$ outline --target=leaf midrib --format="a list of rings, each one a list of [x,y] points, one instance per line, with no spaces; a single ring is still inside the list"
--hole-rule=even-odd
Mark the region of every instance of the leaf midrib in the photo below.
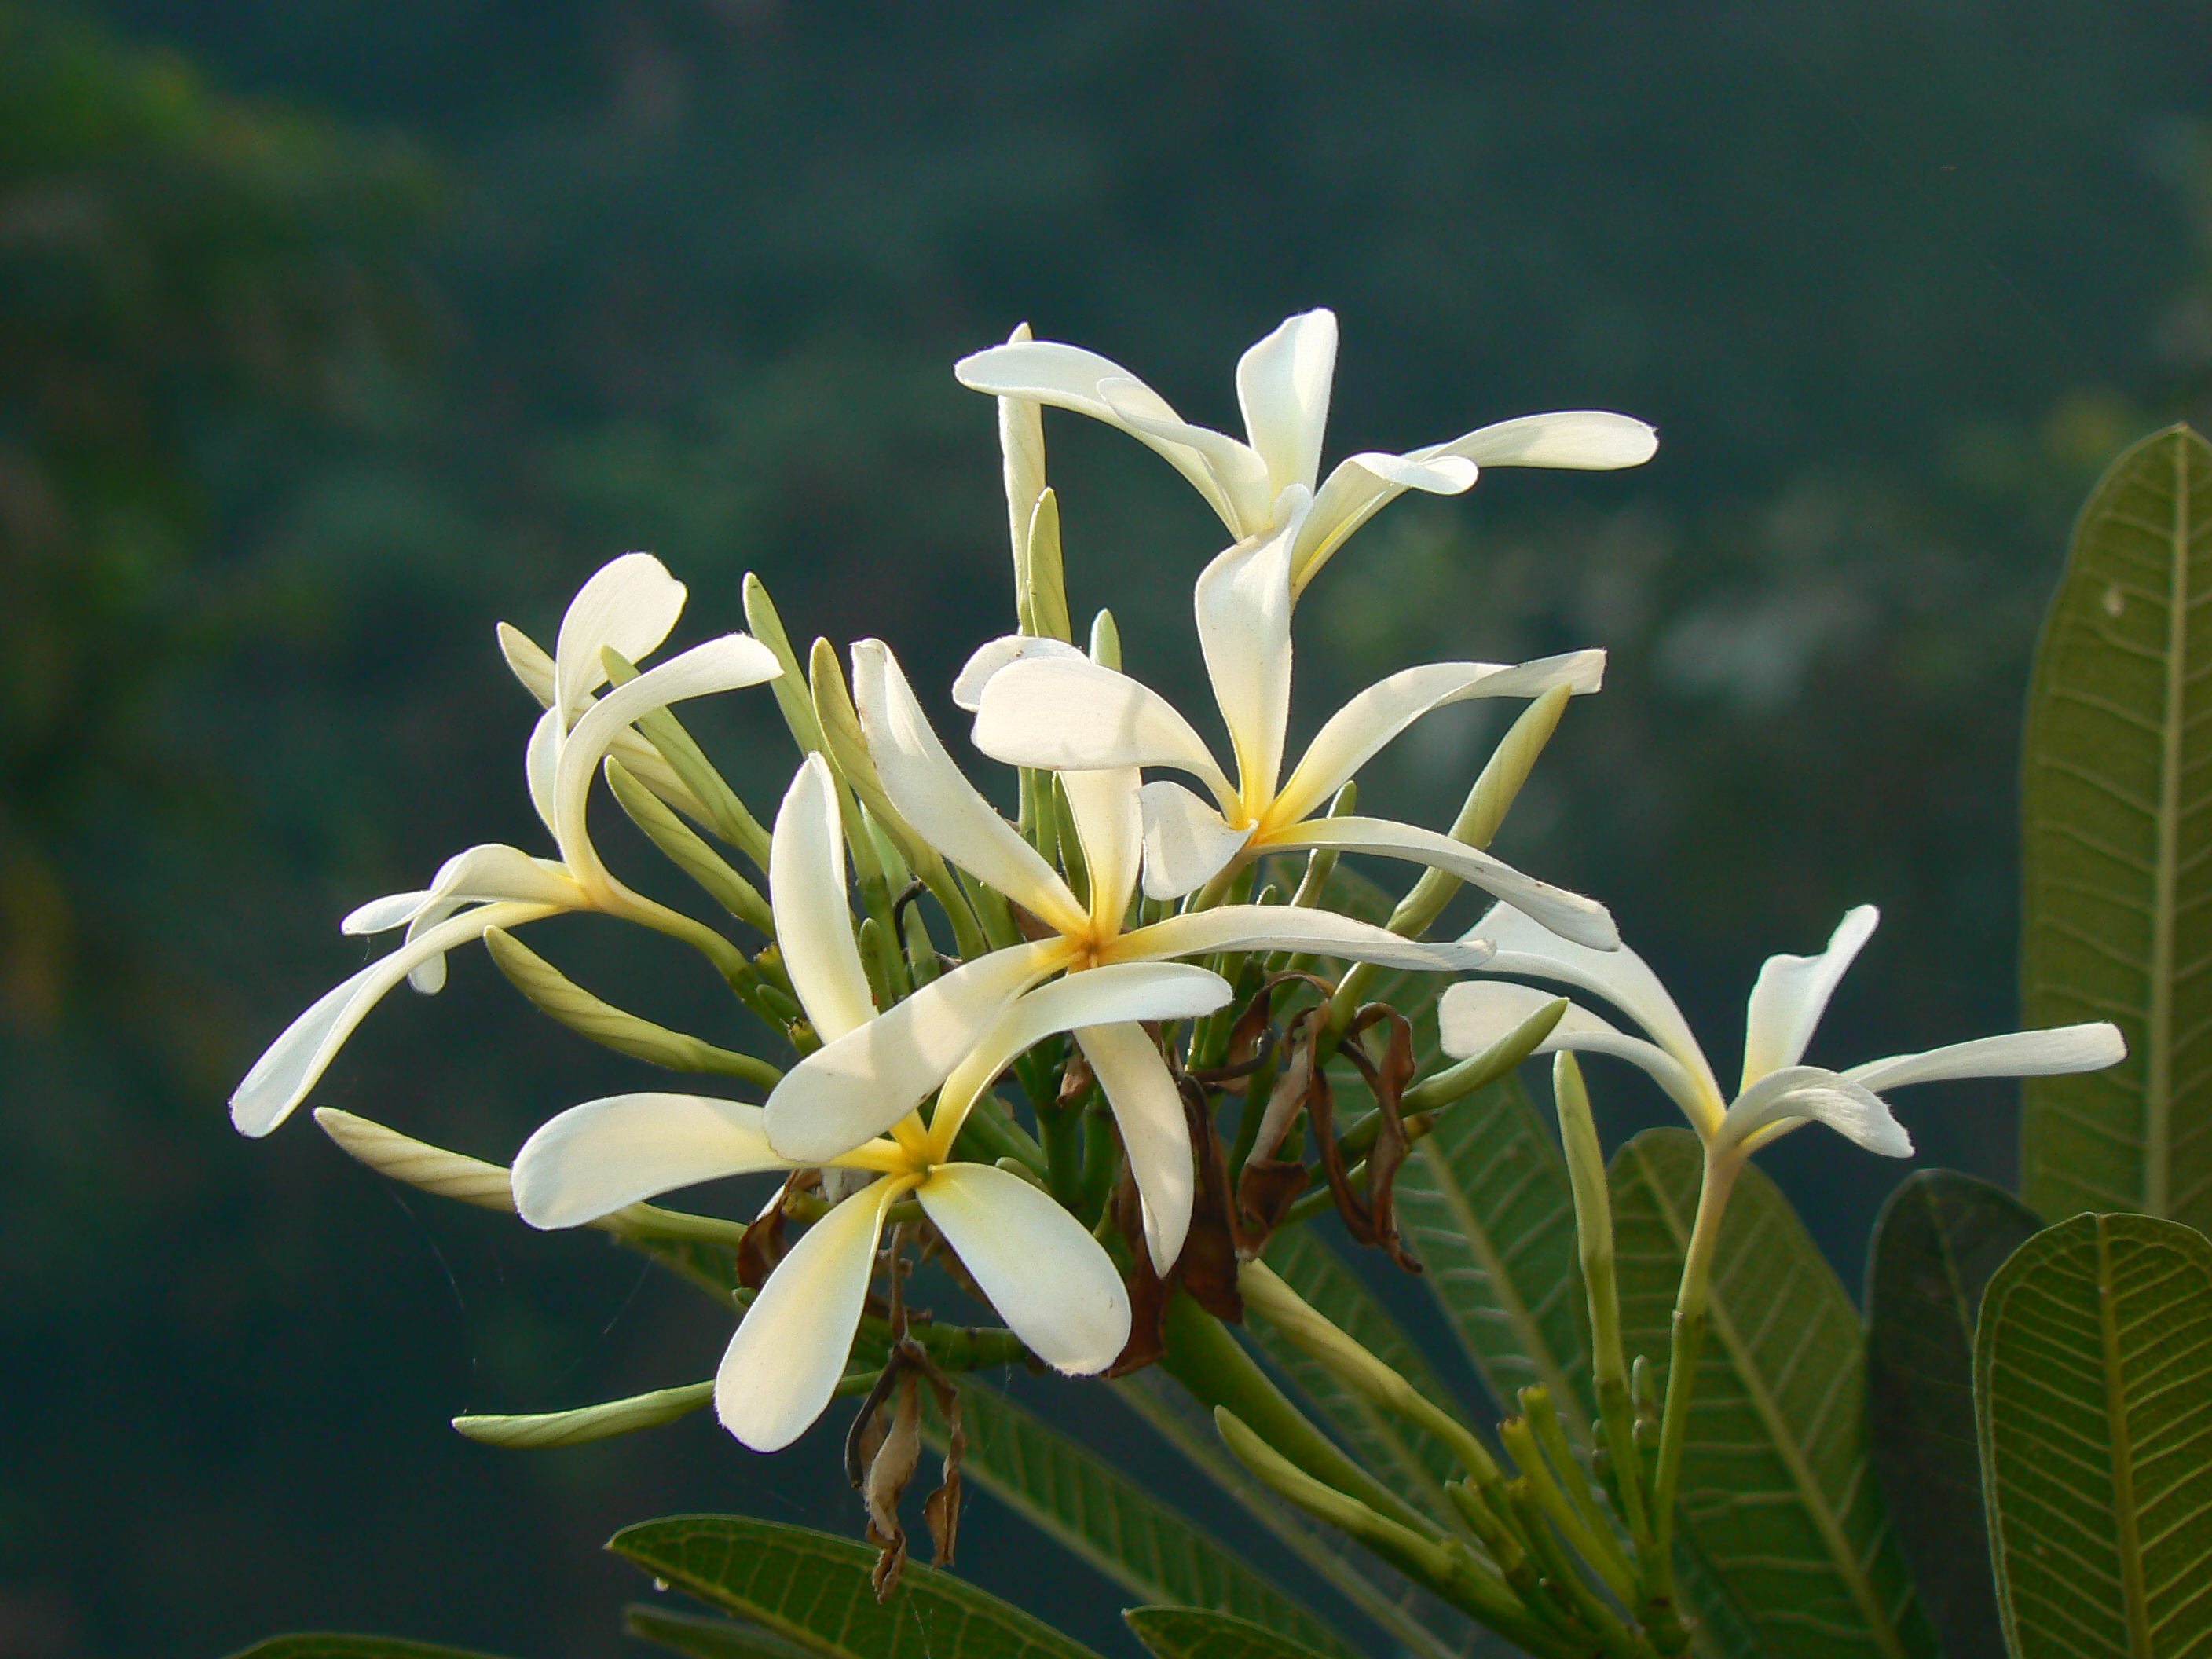
[[[2171,441],[2174,477],[2171,526],[2165,705],[2160,726],[2160,775],[2149,994],[2144,1137],[2144,1203],[2147,1212],[2163,1218],[2170,1214],[2170,1163],[2172,996],[2172,972],[2176,922],[2174,900],[2179,878],[2179,804],[2187,656],[2188,593],[2191,550],[2189,532],[2189,450],[2178,434]]]
[[[1717,1282],[1707,1309],[1712,1332],[1729,1351],[1735,1375],[1791,1480],[1798,1498],[1824,1542],[1832,1566],[1857,1607],[1878,1649],[1889,1659],[1907,1659],[1906,1650],[1825,1496],[1787,1428],[1787,1421],[1756,1371],[1726,1309],[1726,1291]],[[1686,1250],[1690,1230],[1661,1182],[1639,1153],[1643,1177],[1679,1248]]]
[[[2097,1305],[2112,1460],[2112,1482],[2118,1556],[2130,1654],[2134,1659],[2151,1659],[2153,1650],[2134,1484],[2133,1451],[2117,1304],[2118,1298],[2111,1258],[2111,1236],[2106,1218],[2099,1217],[2095,1229]]]

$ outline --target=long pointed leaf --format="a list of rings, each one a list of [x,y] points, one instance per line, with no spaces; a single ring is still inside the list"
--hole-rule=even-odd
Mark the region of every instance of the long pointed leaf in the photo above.
[[[963,1474],[1055,1540],[1135,1595],[1234,1613],[1340,1659],[1357,1659],[1357,1650],[1261,1573],[1202,1529],[1080,1444],[995,1390],[968,1378],[958,1385],[967,1443]],[[942,1448],[942,1437],[933,1424],[930,1438]]]
[[[1937,1644],[1898,1551],[1870,1464],[1866,1423],[1864,1354],[1858,1319],[1848,1296],[1780,1191],[1755,1167],[1739,1175],[1717,1251],[1707,1339],[1699,1368],[1681,1480],[1681,1528],[1755,1632],[1760,1650],[1785,1659],[1933,1659]],[[1611,1167],[1625,1342],[1664,1370],[1677,1285],[1698,1195],[1703,1152],[1688,1131],[1656,1128],[1638,1136],[1618,1152]]]
[[[2197,1659],[2212,1651],[2212,1245],[2191,1228],[2140,1215],[2078,1216],[2031,1239],[1995,1275],[1985,1296],[1975,1355],[1978,1419],[2002,1618],[2014,1659]]]
[[[1178,1607],[1146,1607],[1126,1610],[1122,1618],[1157,1659],[1316,1659],[1312,1650],[1249,1621],[1200,1609]]]
[[[1020,1609],[946,1572],[909,1561],[891,1600],[878,1605],[869,1582],[877,1552],[852,1540],[749,1517],[698,1516],[667,1518],[625,1528],[608,1546],[646,1571],[831,1659],[1097,1659],[1091,1650]]]
[[[2076,526],[2066,572],[2043,631],[2029,696],[2023,771],[2023,1006],[2030,1026],[2106,1018],[2118,1023],[2130,1050],[2124,1063],[2100,1073],[2028,1081],[2022,1129],[2023,1197],[2043,1215],[2063,1218],[2086,1210],[2132,1210],[2212,1229],[2212,446],[2183,426],[2146,437],[2119,457],[2095,489]]]
[[[1869,1253],[1867,1294],[1869,1413],[1875,1462],[1916,1583],[1941,1636],[1947,1659],[2002,1659],[2004,1646],[1990,1571],[1974,1415],[1973,1375],[1975,1323],[1990,1276],[2041,1226],[2034,1213],[2003,1189],[1952,1170],[1922,1170],[1907,1179],[1892,1195],[1876,1224]]]

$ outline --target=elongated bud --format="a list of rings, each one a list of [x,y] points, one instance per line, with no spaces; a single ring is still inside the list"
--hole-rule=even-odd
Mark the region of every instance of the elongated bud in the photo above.
[[[484,944],[495,963],[530,1001],[569,1029],[617,1052],[674,1070],[738,1077],[768,1089],[781,1079],[781,1070],[763,1060],[716,1047],[694,1036],[669,1030],[611,1006],[574,983],[502,929],[487,929]]]
[[[611,757],[626,765],[647,787],[746,854],[758,868],[766,869],[769,836],[669,708],[664,706],[640,715],[635,723],[637,735],[622,734],[611,748]],[[638,677],[638,668],[611,647],[602,647],[601,659],[613,685],[623,684]],[[676,783],[673,792],[661,781],[664,773]]]
[[[1117,623],[1109,610],[1102,609],[1094,618],[1090,633],[1089,651],[1093,661],[1103,666],[1118,671],[1122,664],[1121,643]]]
[[[1401,1103],[1404,1112],[1435,1111],[1486,1086],[1516,1069],[1547,1039],[1571,1005],[1568,999],[1560,996],[1540,1006],[1523,1021],[1486,1049],[1423,1080],[1407,1091]]]
[[[743,581],[743,604],[749,631],[772,651],[785,672],[769,684],[796,744],[805,753],[823,752],[825,744],[813,705],[809,684],[767,589],[756,574],[748,572]]]
[[[1338,854],[1334,848],[1316,848],[1310,853],[1304,872],[1290,903],[1297,908],[1319,907],[1323,893],[1336,867]],[[1343,783],[1331,802],[1327,816],[1333,817],[1347,816],[1354,812],[1357,799],[1357,780]]]
[[[606,778],[619,805],[657,847],[732,916],[773,939],[775,929],[773,915],[764,897],[622,764],[611,757],[606,763]]]
[[[508,1449],[535,1449],[581,1444],[673,1422],[711,1402],[715,1384],[710,1380],[564,1412],[516,1416],[466,1415],[452,1419],[452,1426],[467,1438]]]
[[[1558,685],[1542,694],[1526,708],[1498,745],[1478,777],[1449,832],[1453,839],[1480,850],[1488,848],[1564,714],[1572,694],[1570,686]],[[1463,884],[1456,878],[1432,869],[1425,872],[1394,911],[1388,925],[1391,932],[1417,938],[1431,926]]]
[[[343,1152],[376,1172],[426,1192],[490,1210],[513,1214],[514,1206],[507,1168],[431,1146],[375,1122],[338,1109],[325,1107],[313,1109],[314,1121]]]
[[[514,675],[542,708],[550,707],[554,700],[556,676],[553,658],[519,629],[503,622],[496,624],[496,636],[502,655]]]
[[[1029,580],[1034,519],[1037,503],[1046,489],[1046,459],[1041,404],[1034,399],[1002,395],[995,399],[1018,609],[1024,633],[1036,632],[1029,604]],[[1029,324],[1024,320],[1009,334],[1007,344],[1024,343],[1034,338]]]
[[[1038,496],[1030,523],[1020,600],[1024,632],[1072,641],[1072,625],[1065,587],[1060,520],[1055,491],[1047,488]]]
[[[1391,1557],[1419,1563],[1418,1575],[1431,1581],[1452,1577],[1458,1565],[1453,1556],[1440,1546],[1306,1474],[1259,1437],[1225,1406],[1216,1406],[1213,1415],[1218,1431],[1230,1452],[1263,1484],[1302,1509]]]

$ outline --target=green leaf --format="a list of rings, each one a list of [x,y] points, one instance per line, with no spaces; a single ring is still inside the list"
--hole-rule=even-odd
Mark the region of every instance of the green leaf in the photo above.
[[[1863,1337],[1851,1300],[1780,1191],[1754,1166],[1739,1175],[1717,1246],[1706,1339],[1698,1370],[1681,1479],[1680,1533],[1754,1633],[1758,1648],[1781,1659],[1933,1659],[1937,1644],[1895,1544],[1869,1459]],[[1611,1170],[1625,1343],[1665,1371],[1673,1309],[1700,1182],[1702,1147],[1686,1129],[1659,1128],[1643,1133],[1618,1151]]]
[[[1425,1263],[1426,1281],[1476,1371],[1500,1405],[1510,1410],[1518,1388],[1542,1382],[1577,1436],[1588,1437],[1589,1351],[1571,1186],[1561,1152],[1516,1078],[1508,1078],[1438,1115],[1433,1133],[1416,1145],[1395,1183],[1399,1221],[1409,1244]]]
[[[1443,1485],[1461,1474],[1451,1454],[1438,1443],[1369,1403],[1262,1320],[1248,1324],[1247,1332],[1339,1433],[1355,1457],[1391,1490],[1448,1526],[1458,1523]],[[1449,1411],[1458,1405],[1427,1359],[1351,1266],[1307,1225],[1277,1233],[1264,1252],[1267,1263],[1310,1304],[1404,1377],[1425,1397]]]
[[[969,1378],[958,1385],[967,1441],[963,1474],[1132,1594],[1233,1613],[1342,1659],[1357,1659],[1357,1652],[1317,1618],[1215,1539],[1091,1452],[1009,1398]],[[929,1437],[941,1450],[943,1437],[933,1421]]]
[[[2022,1130],[2023,1197],[2043,1215],[2063,1218],[2087,1210],[2136,1211],[2212,1229],[2212,567],[2193,562],[2212,535],[2212,446],[2179,425],[2142,440],[2113,463],[2084,507],[2039,648],[2028,701],[2023,770],[2023,1008],[2030,1027],[2109,1018],[2118,1024],[2130,1051],[2122,1064],[2096,1073],[2027,1080]]]
[[[627,1632],[695,1659],[808,1659],[813,1650],[755,1626],[719,1618],[674,1613],[637,1603],[624,1609]]]
[[[1896,1188],[1876,1222],[1869,1254],[1867,1294],[1869,1415],[1875,1463],[1917,1588],[1950,1659],[2002,1659],[2004,1649],[1990,1570],[1974,1417],[1973,1372],[1975,1324],[1985,1285],[2003,1261],[2041,1226],[2034,1213],[2004,1190],[1956,1171],[1922,1170]]]
[[[2080,1216],[2036,1235],[1996,1273],[1984,1298],[1976,1349],[1977,1407],[2002,1615],[2014,1659],[2182,1659],[2212,1653],[2212,1247],[2198,1231],[2174,1223],[2133,1214]]]
[[[481,1652],[380,1636],[325,1632],[310,1632],[283,1635],[268,1638],[232,1656],[229,1659],[492,1659]]]
[[[1231,1615],[1189,1607],[1143,1607],[1124,1611],[1124,1621],[1158,1659],[1317,1659],[1314,1650],[1279,1634]]]
[[[889,1604],[878,1604],[869,1582],[877,1552],[859,1542],[807,1529],[744,1516],[695,1516],[667,1518],[625,1528],[608,1547],[653,1576],[756,1622],[815,1653],[845,1659],[1097,1659],[1091,1650],[1013,1606],[946,1572],[909,1561]]]

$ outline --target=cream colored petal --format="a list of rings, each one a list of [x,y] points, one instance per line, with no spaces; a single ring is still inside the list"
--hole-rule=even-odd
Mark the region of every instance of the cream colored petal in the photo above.
[[[1046,1194],[1015,1175],[983,1164],[939,1165],[917,1191],[924,1209],[1001,1318],[1036,1355],[1061,1372],[1086,1376],[1103,1370],[1120,1354],[1128,1338],[1131,1316],[1127,1293],[1109,1257],[1084,1226]]]
[[[1091,662],[1087,658],[1054,655],[1011,664],[989,678],[983,687],[973,734],[976,748],[1005,763],[1066,771],[1097,770],[1147,766],[1172,767],[1196,775],[1227,805],[1234,803],[1237,793],[1194,729],[1165,699],[1130,677]]]
[[[1887,1157],[1910,1157],[1914,1150],[1909,1135],[1881,1099],[1864,1085],[1825,1068],[1794,1065],[1766,1074],[1729,1106],[1713,1144],[1719,1152],[1758,1139],[1757,1145],[1772,1139],[1777,1128],[1805,1120],[1822,1122],[1866,1150]]]
[[[1085,857],[1091,893],[1091,912],[1095,926],[1103,930],[1118,929],[1125,920],[1139,876],[1144,853],[1144,821],[1139,795],[1140,776],[1134,768],[1111,770],[1062,772],[1060,775]]]
[[[553,907],[516,903],[487,905],[449,920],[414,941],[369,964],[331,990],[298,1017],[258,1059],[230,1097],[231,1121],[240,1132],[253,1138],[267,1134],[284,1121],[307,1094],[339,1048],[370,1009],[421,961],[481,936],[488,927],[513,927],[554,913]]]
[[[1266,462],[1250,447],[1226,434],[1154,411],[1157,395],[1136,380],[1108,378],[1098,382],[1097,394],[1113,411],[1116,424],[1172,459],[1175,450],[1193,453],[1230,505],[1231,515],[1224,515],[1234,535],[1241,538],[1261,533],[1271,525],[1271,507],[1280,491],[1272,482]]]
[[[1313,813],[1383,747],[1426,713],[1443,705],[1479,698],[1536,696],[1562,684],[1578,695],[1597,691],[1601,684],[1606,656],[1602,650],[1583,650],[1511,665],[1478,662],[1434,663],[1399,672],[1360,692],[1330,717],[1316,736],[1279,795],[1269,817],[1276,823],[1293,823]]]
[[[1052,940],[989,952],[939,978],[878,1017],[805,1057],[783,1077],[769,1097],[766,1122],[771,1143],[780,1154],[809,1164],[823,1164],[887,1130],[942,1083],[996,1024],[1008,1005],[1039,977],[1057,967],[1067,947]]]
[[[2126,1045],[2116,1026],[2108,1022],[2094,1022],[2056,1028],[1993,1036],[1915,1054],[1888,1057],[1850,1068],[1843,1076],[1869,1089],[1884,1091],[1917,1083],[1972,1078],[2005,1078],[2065,1074],[2104,1069],[2126,1057]]]
[[[752,685],[776,678],[782,672],[772,651],[749,635],[733,633],[693,647],[652,668],[592,703],[562,742],[553,793],[555,836],[564,862],[583,884],[611,880],[586,834],[586,811],[592,780],[616,738],[637,719],[678,702]]]
[[[1102,1023],[1195,1018],[1220,1006],[1232,995],[1228,982],[1209,970],[1183,963],[1135,963],[1103,967],[1072,974],[1032,990],[1014,1001],[945,1079],[932,1129],[941,1146],[947,1150],[970,1104],[1018,1056],[1048,1036]]]
[[[1816,956],[1776,955],[1765,963],[1748,1000],[1742,1086],[1746,1090],[1770,1073],[1798,1065],[1838,981],[1879,924],[1877,908],[1864,904],[1848,912],[1834,932],[1825,951]]]
[[[526,780],[532,807],[549,832],[557,835],[556,820],[556,781],[564,732],[558,710],[548,708],[534,725],[526,748]]]
[[[1114,961],[1162,960],[1228,951],[1294,951],[1411,970],[1457,973],[1480,967],[1491,959],[1488,945],[1473,939],[1446,944],[1409,940],[1380,927],[1324,910],[1285,905],[1231,905],[1171,917],[1123,935],[1109,948]]]
[[[341,933],[350,936],[372,935],[406,925],[437,896],[428,890],[392,895],[372,900],[348,914],[341,921]]]
[[[1674,1000],[1644,960],[1626,946],[1606,952],[1566,941],[1510,905],[1499,903],[1470,930],[1469,937],[1487,940],[1496,951],[1483,971],[1556,981],[1577,986],[1610,1002],[1627,1014],[1695,1080],[1702,1104],[1692,1115],[1702,1133],[1716,1127],[1725,1103],[1710,1066]]]
[[[799,1167],[775,1155],[769,1146],[759,1106],[688,1094],[645,1091],[598,1099],[563,1110],[533,1133],[520,1149],[511,1170],[516,1211],[532,1226],[549,1229],[574,1227],[662,1193],[726,1176]]]
[[[1241,799],[1255,813],[1273,799],[1279,781],[1288,719],[1291,670],[1290,555],[1299,515],[1294,508],[1290,526],[1254,542],[1240,544],[1217,556],[1200,576],[1194,599],[1200,641],[1214,693],[1236,753]]]
[[[1159,434],[1188,426],[1166,401],[1115,363],[1094,353],[1057,343],[1031,341],[993,347],[957,362],[954,374],[963,385],[994,396],[1022,398],[1081,413],[1128,432],[1168,459],[1201,494],[1234,533],[1239,533],[1231,501],[1204,453],[1186,442]],[[1101,383],[1114,383],[1114,401],[1101,393]],[[1144,429],[1129,423],[1132,414],[1152,429]]]
[[[773,1271],[744,1316],[718,1370],[715,1389],[716,1414],[725,1427],[744,1444],[762,1453],[778,1450],[793,1442],[823,1413],[842,1376],[872,1279],[883,1218],[890,1205],[910,1183],[885,1179],[848,1198],[813,1224]]]
[[[687,589],[652,555],[635,551],[613,560],[593,574],[578,592],[562,618],[554,655],[556,678],[555,706],[560,710],[564,726],[572,726],[583,712],[586,696],[608,680],[601,650],[608,646],[635,663],[661,644],[682,612]]]
[[[1554,994],[1504,980],[1462,981],[1446,988],[1438,1004],[1440,1046],[1446,1054],[1459,1060],[1485,1053],[1555,999]],[[1603,1054],[1629,1061],[1649,1073],[1696,1124],[1705,1122],[1705,1097],[1681,1064],[1655,1043],[1625,1034],[1577,1004],[1571,1003],[1550,1036],[1533,1052],[1541,1054],[1564,1050]]]
[[[853,647],[854,692],[869,750],[890,800],[909,825],[938,852],[1063,932],[1081,927],[1085,912],[1060,878],[970,784],[939,740],[889,647],[878,640],[865,640]]]
[[[1346,853],[1375,854],[1413,861],[1445,872],[1506,901],[1566,940],[1603,952],[1618,949],[1619,934],[1609,911],[1600,902],[1531,878],[1492,856],[1435,831],[1393,821],[1354,816],[1315,818],[1263,837],[1260,844],[1272,850],[1328,848]]]
[[[1194,1199],[1194,1171],[1189,1129],[1180,1091],[1153,1040],[1139,1024],[1121,1023],[1084,1027],[1075,1036],[1113,1111],[1141,1200],[1148,1252],[1156,1272],[1164,1277],[1180,1255],[1188,1234]]]
[[[1217,808],[1179,785],[1165,781],[1146,784],[1139,793],[1144,822],[1144,887],[1149,898],[1173,899],[1199,889],[1229,865],[1251,839],[1251,830],[1231,827]]]
[[[1614,470],[1643,465],[1657,449],[1656,429],[1647,422],[1611,412],[1579,410],[1555,412],[1515,418],[1475,430],[1449,442],[1415,452],[1409,459],[1428,461],[1448,456],[1466,458],[1482,467],[1522,466],[1570,470]]]
[[[1297,483],[1310,491],[1316,486],[1338,347],[1337,322],[1332,312],[1318,308],[1288,319],[1243,355],[1237,371],[1237,394],[1249,444],[1264,462],[1274,492]]]
[[[956,706],[971,714],[980,711],[984,688],[994,675],[1014,663],[1046,656],[1088,663],[1088,657],[1077,647],[1058,639],[1033,635],[1009,635],[989,641],[973,653],[955,680],[951,696]]]
[[[1480,471],[1472,461],[1450,456],[1428,460],[1378,452],[1366,452],[1349,457],[1340,465],[1356,466],[1372,473],[1396,491],[1413,489],[1431,494],[1452,495],[1464,492],[1475,483]]]
[[[834,779],[823,757],[811,754],[798,770],[778,811],[771,840],[769,877],[779,947],[799,1000],[824,1043],[843,1036],[875,1017],[876,1011],[854,936],[846,881],[845,843]]]

